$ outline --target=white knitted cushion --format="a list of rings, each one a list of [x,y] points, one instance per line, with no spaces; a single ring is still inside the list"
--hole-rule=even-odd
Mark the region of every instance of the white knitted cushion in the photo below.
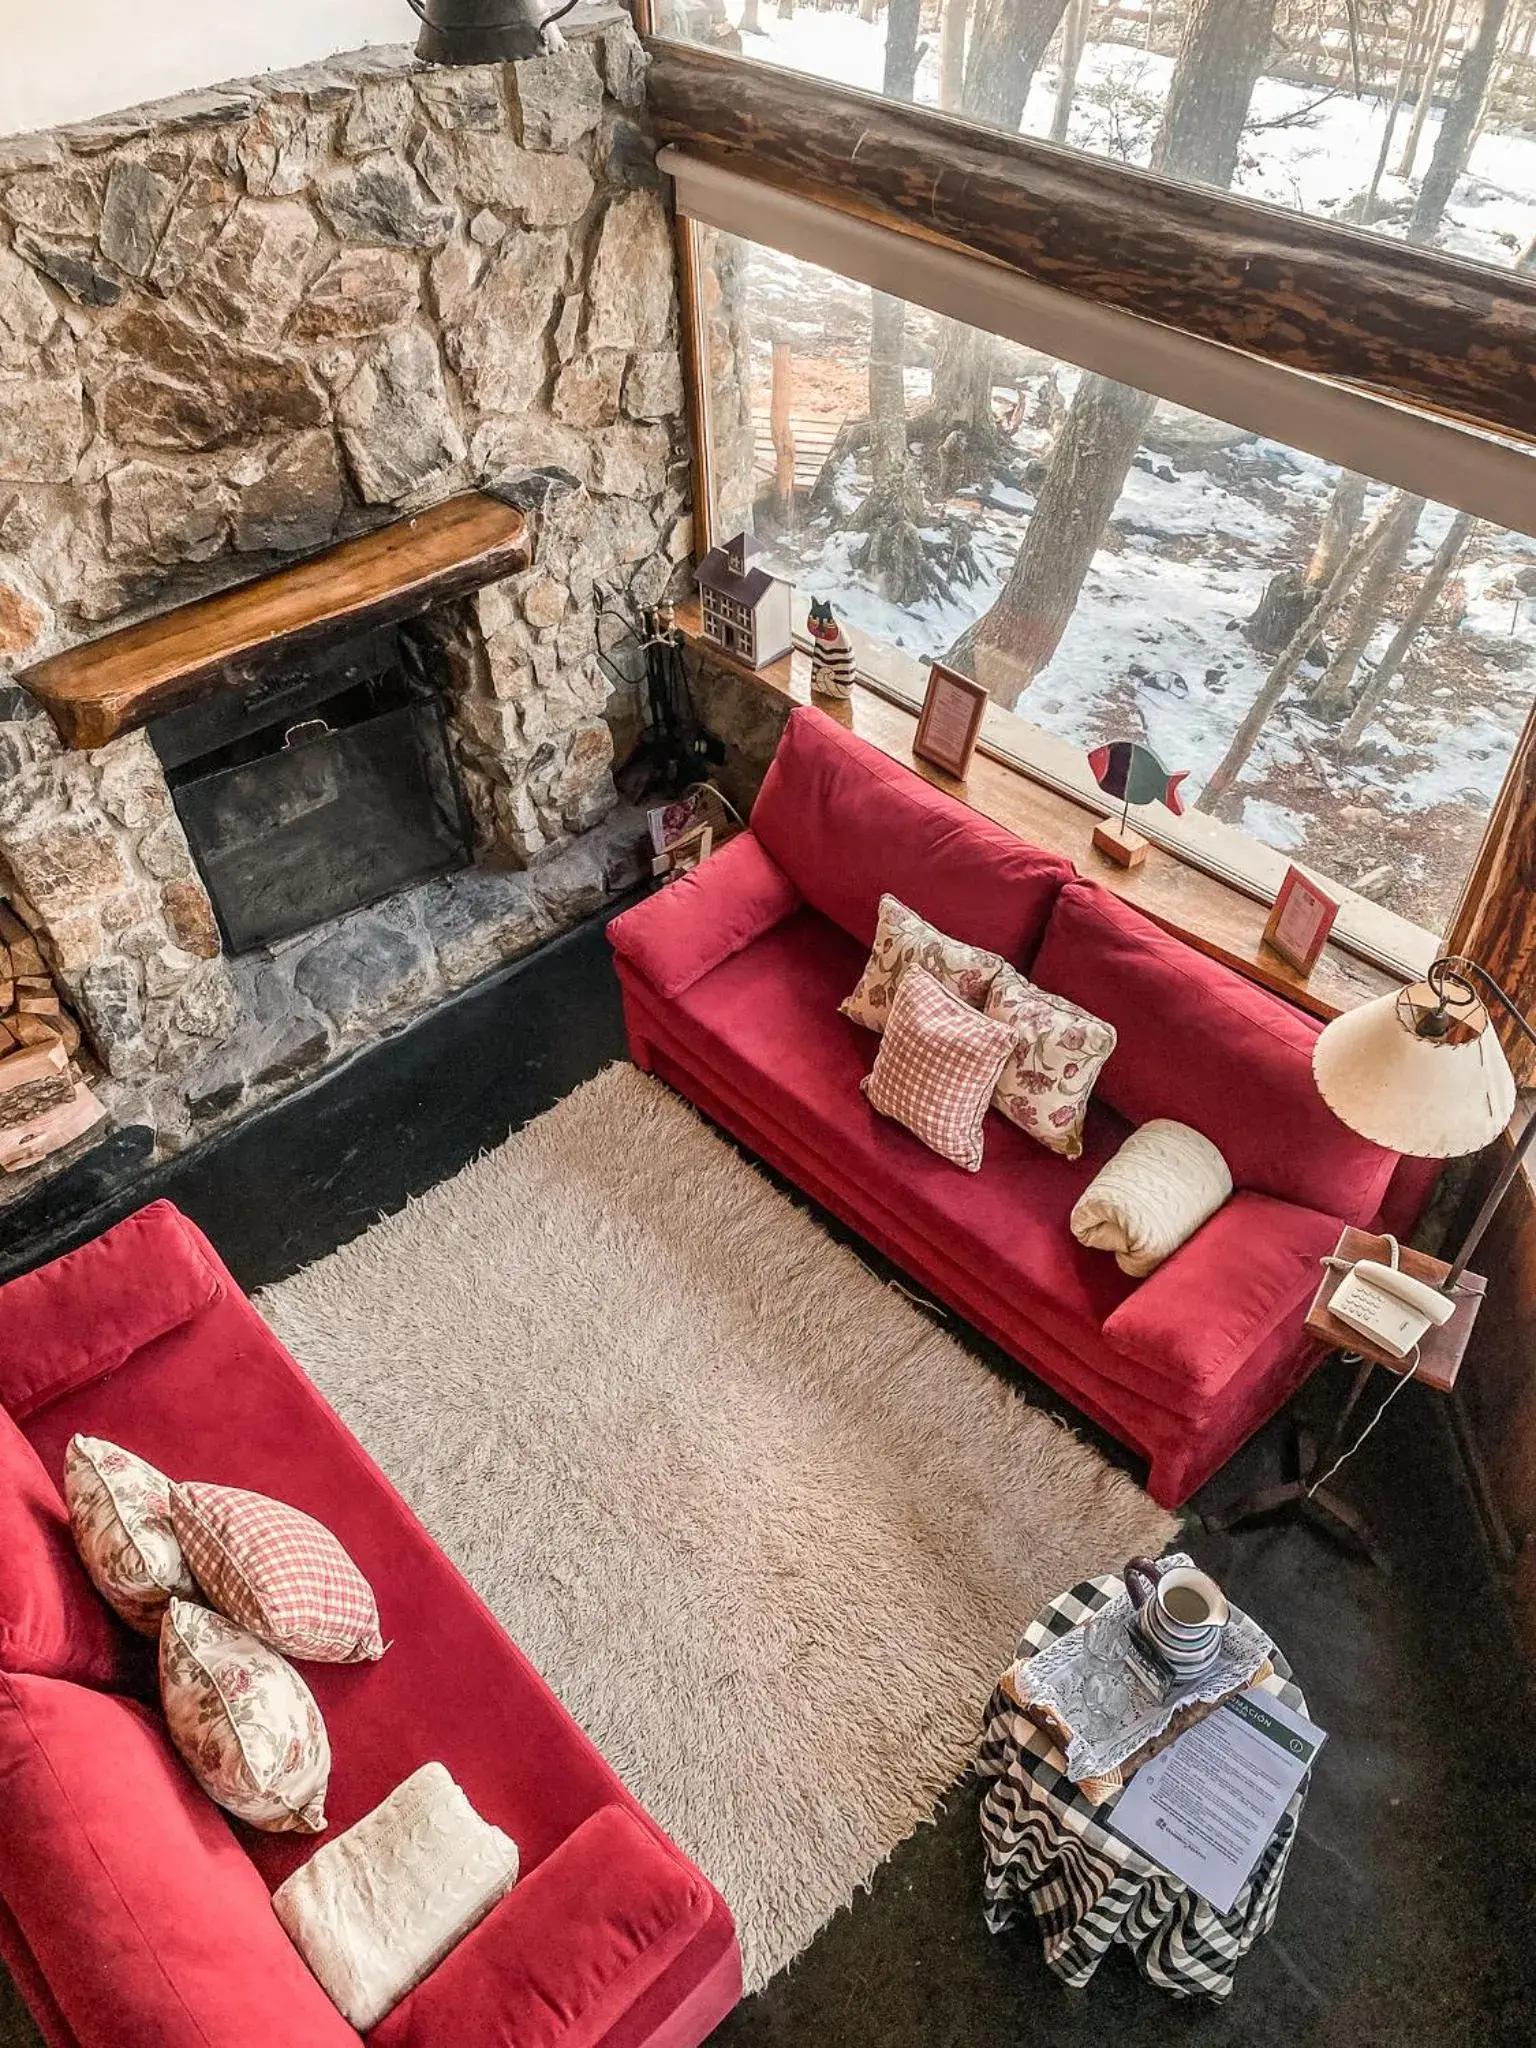
[[[1154,1119],[1132,1133],[1079,1197],[1069,1220],[1074,1237],[1086,1247],[1113,1252],[1122,1271],[1137,1278],[1149,1274],[1183,1244],[1222,1206],[1232,1192],[1231,1174],[1218,1148],[1192,1127],[1167,1119]]]
[[[514,1884],[518,1871],[518,1849],[510,1837],[481,1818],[441,1762],[423,1765],[369,1814],[323,1847],[272,1895],[276,1915],[322,1986],[353,2026],[365,2033],[433,1970]]]

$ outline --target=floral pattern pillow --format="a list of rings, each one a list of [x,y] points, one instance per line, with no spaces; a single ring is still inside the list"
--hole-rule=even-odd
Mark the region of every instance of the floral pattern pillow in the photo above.
[[[208,1609],[178,1598],[170,1601],[161,1626],[159,1669],[162,1706],[177,1750],[211,1800],[262,1831],[317,1833],[325,1828],[324,1798],[331,1770],[330,1744],[317,1704],[299,1672],[247,1632]]]
[[[1114,1027],[1060,996],[1040,988],[1005,964],[990,986],[985,999],[985,1015],[1018,1030],[1018,1042],[999,1079],[992,1106],[1048,1149],[1073,1160],[1083,1151],[1083,1129],[1092,1088],[1118,1041]]]
[[[1002,956],[944,935],[889,893],[881,897],[875,943],[857,987],[840,1006],[841,1013],[876,1033],[884,1033],[901,973],[910,964],[918,964],[941,985],[973,1009],[981,1009],[996,976],[1005,966]]]
[[[64,1490],[75,1544],[93,1584],[122,1620],[141,1635],[156,1637],[171,1596],[195,1596],[196,1586],[171,1524],[170,1480],[147,1461],[109,1442],[77,1434],[70,1440],[65,1457]]]

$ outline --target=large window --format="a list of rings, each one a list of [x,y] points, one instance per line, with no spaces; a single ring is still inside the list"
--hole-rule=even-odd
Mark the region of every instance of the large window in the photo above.
[[[998,708],[987,737],[1033,770],[1086,790],[1083,751],[1113,738],[1146,739],[1171,769],[1188,768],[1192,818],[1165,828],[1197,858],[1266,891],[1293,858],[1353,891],[1340,929],[1385,957],[1412,958],[1410,926],[1440,932],[1455,905],[1536,690],[1536,540],[987,334],[713,228],[698,231],[707,325],[712,507],[717,536],[752,525],[773,567],[796,583],[799,618],[812,595],[833,601],[883,688],[914,701],[928,661],[939,657],[984,681]]]
[[[1037,0],[655,0],[661,33],[703,41],[788,68],[952,111],[966,118],[1261,201],[1504,267],[1536,262],[1536,13],[1514,0]]]

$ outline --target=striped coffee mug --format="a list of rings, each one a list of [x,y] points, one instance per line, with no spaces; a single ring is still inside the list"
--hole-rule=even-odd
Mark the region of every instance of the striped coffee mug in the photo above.
[[[1216,1661],[1230,1610],[1225,1595],[1210,1576],[1190,1566],[1165,1566],[1143,1557],[1129,1561],[1122,1576],[1136,1610],[1136,1627],[1144,1639],[1180,1681],[1196,1679]]]

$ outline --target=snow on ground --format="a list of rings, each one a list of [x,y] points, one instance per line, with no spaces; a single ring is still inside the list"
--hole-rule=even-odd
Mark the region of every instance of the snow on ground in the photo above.
[[[1059,650],[1016,707],[1031,723],[1085,747],[1118,736],[1143,737],[1198,790],[1223,755],[1271,667],[1241,631],[1275,571],[1307,562],[1338,474],[1337,467],[1268,440],[1246,437],[1194,465],[1145,451],[1130,474]],[[1347,755],[1305,702],[1317,673],[1305,669],[1272,718],[1240,779],[1241,824],[1267,843],[1349,883],[1385,865],[1387,906],[1429,926],[1446,919],[1536,690],[1536,594],[1514,580],[1523,573],[1536,587],[1536,538],[1480,528],[1361,746]],[[897,607],[864,581],[852,563],[862,538],[823,519],[769,541],[776,565],[808,595],[830,598],[850,624],[923,660],[942,657],[998,597],[1033,512],[1033,490],[1003,479],[928,512],[935,529],[958,514],[970,529],[978,580],[920,605]],[[1260,125],[1247,139],[1237,190],[1327,218],[1368,184],[1381,138],[1382,104],[1262,80],[1253,105]],[[868,291],[755,244],[748,274],[758,405],[766,405],[770,333],[794,342],[797,408],[843,415],[868,363]],[[1450,211],[1446,246],[1484,261],[1511,263],[1536,229],[1536,139],[1485,133]],[[1099,45],[1086,52],[1068,138],[1074,144],[1145,162],[1171,64],[1125,46]],[[802,6],[788,22],[767,13],[748,53],[878,90],[885,26]],[[1013,438],[1021,460],[1049,449],[1048,398],[1069,403],[1078,372],[1005,345],[998,392],[1025,396],[1025,421]],[[1379,657],[1454,513],[1430,505],[1361,672]],[[907,391],[914,410],[926,397],[938,323],[915,307],[909,317]],[[1025,132],[1048,132],[1055,79],[1048,70],[1037,82],[1026,113]],[[854,460],[838,477],[846,510],[859,503],[869,478]],[[937,100],[937,53],[931,46],[918,77],[919,99]],[[1412,189],[1388,177],[1382,195],[1406,201]],[[1433,146],[1433,116],[1417,157],[1421,175]],[[1385,495],[1373,485],[1367,517]]]

